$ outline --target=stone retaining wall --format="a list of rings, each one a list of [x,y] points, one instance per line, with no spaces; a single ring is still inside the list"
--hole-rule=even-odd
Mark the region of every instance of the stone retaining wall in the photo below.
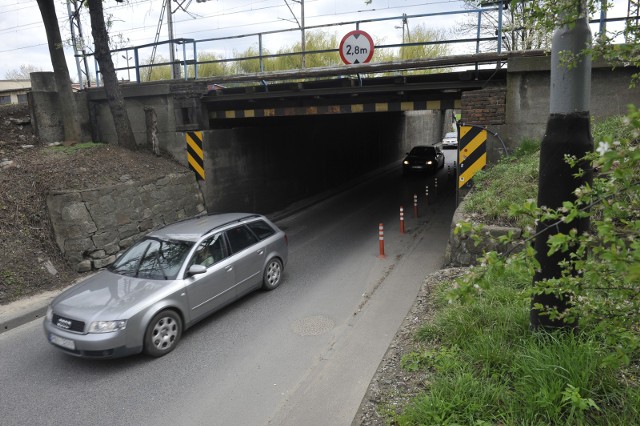
[[[144,181],[129,181],[116,185],[84,190],[55,191],[47,195],[47,204],[57,243],[68,263],[80,273],[104,267],[114,262],[117,254],[149,231],[182,219],[197,215],[205,211],[203,197],[193,173],[187,172]]]
[[[450,234],[445,254],[444,267],[451,267],[471,266],[477,263],[477,259],[485,253],[489,251],[505,252],[510,246],[498,243],[498,238],[513,231],[514,238],[520,238],[522,233],[520,228],[516,228],[488,225],[483,225],[482,230],[484,237],[477,246],[475,241],[468,236],[456,235],[455,230],[457,224],[464,222],[472,223],[476,222],[469,214],[465,212],[465,203],[463,200],[456,210],[452,219]]]

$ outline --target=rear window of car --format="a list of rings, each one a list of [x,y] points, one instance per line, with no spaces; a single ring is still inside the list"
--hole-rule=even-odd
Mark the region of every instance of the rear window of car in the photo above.
[[[454,132],[450,132],[445,134],[445,138],[457,138],[457,134]]]
[[[267,223],[261,220],[259,220],[246,224],[253,232],[259,240],[263,240],[275,234],[276,231]]]
[[[410,155],[424,156],[425,155],[435,155],[436,151],[435,147],[431,146],[423,146],[419,147],[415,147],[410,151]]]

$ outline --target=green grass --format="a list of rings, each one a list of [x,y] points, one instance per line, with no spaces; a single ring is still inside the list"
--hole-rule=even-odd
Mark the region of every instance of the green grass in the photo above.
[[[104,147],[105,143],[85,142],[83,143],[78,143],[73,145],[67,146],[61,145],[55,146],[51,148],[54,152],[71,153],[81,150],[86,149],[90,149]]]
[[[18,295],[21,295],[23,291],[22,285],[16,277],[14,273],[8,270],[0,269],[0,283],[4,284],[6,287],[10,287],[13,292]]]
[[[525,217],[514,217],[509,214],[509,207],[514,204],[519,204],[529,199],[536,199],[537,195],[539,162],[539,143],[531,141],[526,141],[510,156],[505,158],[494,166],[478,173],[474,178],[474,189],[465,199],[465,209],[480,215],[484,223],[524,227],[532,225],[532,219]]]
[[[445,282],[433,291],[435,315],[419,329],[416,335],[418,349],[403,356],[400,366],[408,371],[429,371],[429,380],[425,391],[416,397],[397,415],[395,411],[385,410],[388,422],[401,425],[640,425],[640,375],[637,362],[622,367],[609,361],[614,348],[609,346],[606,334],[586,321],[577,333],[534,333],[529,328],[530,292],[533,278],[528,270],[510,267],[505,269],[491,269],[475,282],[483,290],[468,303],[451,301],[449,292],[453,284]],[[528,219],[508,216],[509,206],[537,197],[539,144],[526,140],[514,154],[477,176],[474,190],[465,200],[467,212],[476,213],[488,222],[521,226],[531,225]],[[594,124],[593,134],[596,147],[599,140],[615,141],[629,136],[629,127],[623,118],[616,117]]]
[[[634,130],[632,126],[630,126],[627,118],[623,116],[615,116],[605,119],[598,119],[597,117],[592,120],[592,135],[594,143],[596,147],[600,141],[604,141],[609,140],[613,141],[620,140],[633,140],[637,138],[634,134]]]
[[[480,216],[485,223],[492,224],[514,226],[524,228],[533,224],[532,219],[528,217],[514,217],[509,212],[509,207],[537,197],[539,166],[539,154],[540,142],[533,140],[523,140],[512,155],[505,157],[497,164],[478,173],[474,178],[474,189],[465,199],[465,209]],[[592,134],[595,148],[600,141],[632,140],[636,139],[633,127],[624,116],[614,116],[604,119],[593,118],[592,123]]]
[[[401,413],[389,420],[400,425],[480,425],[486,424],[515,425],[637,425],[640,418],[640,390],[637,385],[629,386],[623,382],[621,371],[613,367],[605,367],[606,347],[599,337],[584,331],[579,334],[550,334],[532,333],[528,328],[529,298],[527,290],[531,283],[531,278],[525,271],[509,271],[498,276],[486,276],[494,285],[469,304],[448,303],[440,305],[434,319],[419,330],[416,337],[430,350],[406,354],[401,363],[406,370],[426,369],[432,373],[428,390],[414,399]],[[447,282],[437,291],[439,299],[447,297]]]

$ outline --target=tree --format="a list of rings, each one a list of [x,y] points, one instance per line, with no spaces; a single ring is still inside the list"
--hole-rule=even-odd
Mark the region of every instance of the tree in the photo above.
[[[206,62],[209,61],[214,61],[221,60],[221,57],[212,53],[206,52],[199,52],[198,55],[198,76],[202,78],[205,77],[212,77],[225,75],[229,73],[228,69],[229,65],[225,62]]]
[[[438,58],[448,55],[449,51],[448,45],[437,43],[447,38],[444,31],[429,30],[423,25],[419,25],[413,28],[409,32],[409,28],[407,24],[407,33],[403,42],[408,44],[415,43],[424,43],[422,44],[403,46],[400,50],[400,59]],[[443,71],[431,69],[429,70],[421,70],[413,71],[409,72],[421,74],[439,72]]]
[[[30,73],[35,72],[39,72],[43,71],[42,69],[33,65],[22,64],[18,69],[13,69],[5,73],[5,78],[9,80],[30,80]]]
[[[171,65],[154,65],[152,66],[150,58],[143,63],[148,66],[140,68],[140,75],[141,81],[146,82],[152,81],[169,80],[172,78],[172,70]],[[159,55],[155,59],[154,63],[164,63],[169,61],[163,57]]]
[[[588,55],[608,61],[613,67],[622,64],[633,67],[640,67],[640,26],[636,17],[640,15],[640,1],[632,0],[628,4],[627,19],[621,29],[610,30],[606,25],[601,33],[594,34],[592,46],[584,47],[575,54],[563,54],[562,62],[570,68],[581,56]],[[535,27],[544,32],[550,33],[556,28],[567,25],[571,26],[577,17],[576,11],[581,8],[587,17],[597,17],[606,12],[613,6],[615,0],[544,0],[534,1],[512,0],[504,0],[512,10],[518,6],[525,7],[525,14]],[[631,84],[635,84],[640,77],[640,73],[636,73]],[[476,0],[477,5],[483,2]]]
[[[593,179],[590,162],[585,160],[593,150],[593,140],[591,135],[589,108],[590,103],[591,55],[599,50],[592,47],[592,37],[587,18],[600,8],[607,9],[612,2],[606,0],[544,0],[527,3],[532,17],[542,28],[555,29],[552,42],[550,104],[550,114],[540,153],[540,172],[537,205],[543,215],[537,226],[535,237],[535,258],[537,266],[533,279],[535,288],[531,300],[530,323],[531,329],[575,329],[579,324],[573,309],[579,301],[575,296],[575,292],[562,284],[568,277],[579,281],[585,270],[577,267],[590,254],[577,244],[567,242],[590,233],[590,214],[584,210],[564,216],[557,222],[557,212],[571,212],[577,202],[579,191],[591,188]],[[602,46],[614,39],[602,34],[595,39],[601,43],[600,52],[617,52],[616,62],[625,59],[636,65],[640,60],[635,54],[637,48]],[[624,35],[637,35],[640,28],[631,21],[627,21]],[[558,241],[566,242],[558,249]],[[511,0],[510,5],[515,5],[517,0]]]
[[[551,32],[536,19],[535,14],[530,6],[528,1],[504,1],[509,6],[502,10],[502,45],[505,50],[509,51],[543,49],[550,47],[551,43]],[[498,11],[493,10],[482,13],[482,17],[480,28],[481,36],[488,37],[495,37],[499,26]],[[475,18],[461,25],[464,31],[470,33],[476,33],[478,24]],[[476,0],[465,0],[466,5],[475,9],[478,5]],[[490,42],[492,47],[496,42]]]
[[[402,47],[399,52],[391,50],[375,50],[372,62],[387,62],[402,59],[412,59],[444,56],[448,54],[448,46],[437,42],[446,38],[443,32],[428,30],[423,25],[418,25],[409,34],[406,43],[416,43],[414,45]],[[336,48],[339,44],[336,34],[315,31],[306,33],[305,47],[306,51],[305,60],[307,68],[335,66],[342,64]],[[301,41],[292,45],[280,48],[275,55],[263,48],[262,55],[262,65],[263,71],[298,69],[302,67],[302,58],[300,54],[302,52]],[[231,66],[218,67],[219,75],[233,73],[260,73],[259,53],[254,45],[241,52],[234,51],[235,62]],[[429,70],[420,70],[416,71],[407,71],[407,73],[426,73],[435,71]],[[384,44],[384,40],[376,39],[375,45]],[[199,76],[205,76],[199,69]]]
[[[640,26],[637,18],[633,19],[627,19],[622,29],[615,31],[604,31],[595,37],[594,56],[601,57],[613,64],[623,63],[628,66],[640,67]],[[634,0],[629,2],[628,9],[628,17],[636,17],[640,16],[640,1]],[[631,85],[635,86],[640,78],[640,73],[634,73]],[[612,4],[612,0],[600,0],[604,2],[601,7],[606,10]],[[624,40],[624,43],[613,44],[617,40]]]
[[[56,14],[54,0],[37,0],[38,5],[44,24],[47,37],[49,50],[58,92],[58,104],[62,115],[64,131],[65,145],[70,145],[79,142],[81,137],[81,133],[76,104],[72,88],[70,76],[65,57]]]
[[[340,57],[334,52],[326,52],[336,48],[339,44],[336,34],[325,33],[321,31],[313,31],[305,33],[305,66],[308,68],[330,66],[334,66],[340,64]],[[274,58],[274,65],[275,69],[280,70],[302,68],[302,55],[287,55]],[[302,46],[300,41],[292,46],[279,49],[278,54],[298,53],[302,53]],[[309,53],[317,50],[320,53]]]
[[[91,21],[91,28],[95,49],[95,56],[100,67],[100,71],[103,77],[104,87],[110,109],[112,115],[119,144],[134,151],[137,147],[126,108],[123,95],[119,85],[109,46],[109,37],[104,18],[102,0],[87,0]]]
[[[254,47],[250,47],[241,53],[234,50],[234,57],[239,60],[233,63],[231,67],[234,73],[240,74],[249,73],[256,73],[261,71],[259,56],[260,52]],[[262,61],[264,71],[271,71],[275,69],[272,64],[273,62],[273,58],[263,58]],[[262,56],[270,54],[268,50],[262,50]],[[252,58],[250,59],[242,59],[244,58]]]

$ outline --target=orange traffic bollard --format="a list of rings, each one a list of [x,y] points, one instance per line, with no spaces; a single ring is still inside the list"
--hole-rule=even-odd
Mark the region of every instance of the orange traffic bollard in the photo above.
[[[425,211],[424,216],[425,214],[425,220],[428,214],[429,200],[429,187],[430,186],[426,185],[425,194]]]
[[[400,233],[403,234],[405,233],[404,220],[404,211],[403,206],[400,206]]]
[[[378,257],[380,258],[384,258],[385,257],[384,248],[384,230],[383,223],[379,223],[379,249],[380,253]]]

